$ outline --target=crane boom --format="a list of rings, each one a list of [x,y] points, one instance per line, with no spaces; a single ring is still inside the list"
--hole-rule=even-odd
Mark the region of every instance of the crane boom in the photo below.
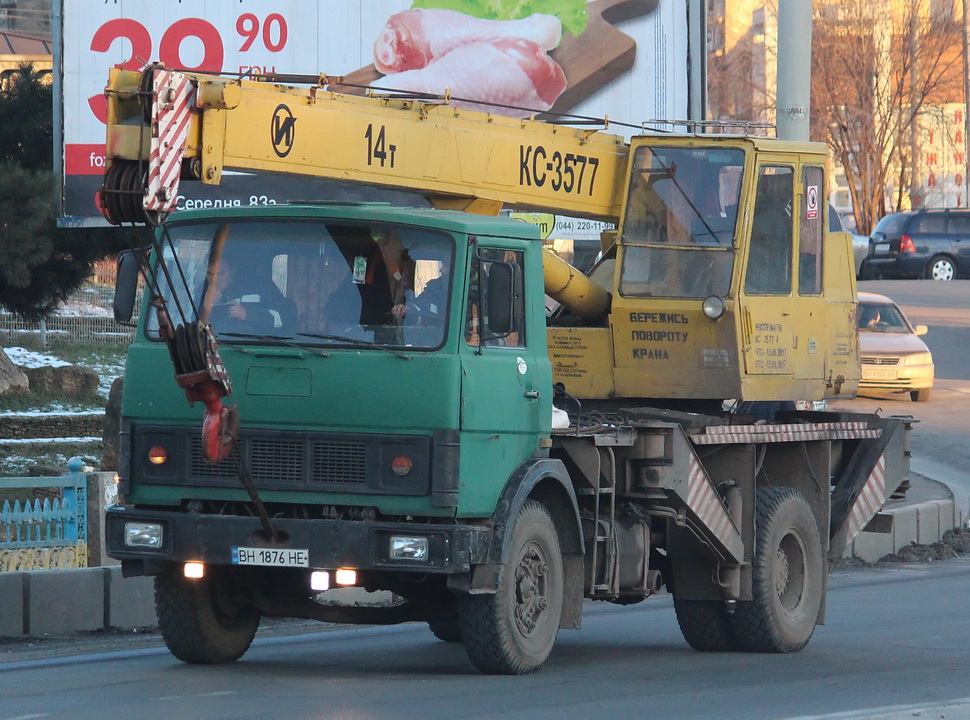
[[[217,185],[224,169],[275,171],[419,192],[437,207],[495,214],[502,205],[612,221],[618,220],[627,169],[628,147],[623,137],[599,131],[461,110],[447,104],[447,100],[396,96],[360,97],[328,91],[323,86],[337,79],[320,76],[316,85],[304,88],[263,82],[235,80],[155,68],[143,73],[113,69],[106,92],[109,99],[106,182],[102,197],[117,221],[138,221],[146,218],[127,216],[132,203],[111,201],[147,187],[147,163],[182,164],[190,176]],[[170,185],[151,188],[158,211],[173,210],[175,193]],[[168,114],[185,135],[185,148],[165,137],[165,124],[157,119]],[[131,162],[142,163],[142,172],[131,169]]]

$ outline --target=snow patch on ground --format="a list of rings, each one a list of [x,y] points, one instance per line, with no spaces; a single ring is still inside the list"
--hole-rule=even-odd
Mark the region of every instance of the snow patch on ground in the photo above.
[[[8,411],[0,411],[0,417],[33,417],[68,416],[72,417],[77,416],[91,416],[104,414],[104,410],[75,410],[58,405],[46,410]]]
[[[42,444],[65,443],[83,443],[102,442],[103,438],[90,436],[82,436],[80,437],[59,437],[0,439],[0,445],[25,445]]]
[[[22,347],[10,347],[5,349],[6,354],[15,365],[31,368],[37,368],[47,366],[59,367],[68,366],[71,364],[56,357],[29,350]]]
[[[112,310],[78,300],[70,300],[60,305],[57,309],[56,315],[62,316],[83,317],[90,317],[94,316],[101,317],[113,317],[113,312]]]

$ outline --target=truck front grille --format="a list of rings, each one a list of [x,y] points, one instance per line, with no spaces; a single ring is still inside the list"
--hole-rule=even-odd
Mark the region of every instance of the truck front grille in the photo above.
[[[402,437],[271,431],[243,431],[237,447],[238,456],[258,488],[265,489],[380,493],[413,495],[427,492],[430,475],[431,439],[423,436]],[[181,459],[177,482],[195,486],[240,487],[235,454],[216,464],[205,463],[202,456],[200,428],[184,428],[177,432],[183,439],[179,444],[186,450]],[[394,474],[389,459],[400,454],[407,454],[414,463],[414,470],[402,479]],[[163,475],[146,466],[143,482],[168,484],[174,479],[171,474]],[[139,439],[149,429],[139,429]]]
[[[311,480],[315,482],[333,483],[348,482],[363,484],[366,478],[366,448],[364,444],[358,443],[331,443],[315,442],[312,447]]]
[[[303,443],[297,440],[263,439],[253,439],[249,444],[250,470],[254,479],[288,482],[301,481],[303,474]]]
[[[277,483],[302,483],[304,474],[305,443],[300,440],[255,438],[241,444],[244,457],[248,460],[246,464],[254,481]],[[366,480],[366,443],[311,441],[310,448],[309,481],[316,483],[341,483],[364,484]],[[233,456],[215,464],[205,463],[201,451],[201,436],[197,434],[191,437],[190,470],[192,475],[203,478],[237,478],[237,473]]]

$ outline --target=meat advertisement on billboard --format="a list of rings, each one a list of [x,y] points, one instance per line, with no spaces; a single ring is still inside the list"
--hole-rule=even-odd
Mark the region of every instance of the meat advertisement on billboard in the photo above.
[[[449,95],[454,106],[520,117],[548,119],[567,114],[637,123],[658,118],[686,118],[688,97],[687,22],[685,0],[389,0],[182,0],[160,3],[155,0],[63,0],[56,21],[55,83],[60,123],[62,191],[60,225],[103,225],[96,198],[104,169],[106,103],[103,92],[111,66],[137,71],[154,61],[172,68],[242,77],[265,72],[341,75],[361,93],[367,87]],[[381,199],[412,204],[421,200],[401,194],[348,187],[319,179],[228,172],[220,186],[194,184],[177,202],[180,209],[226,205],[272,204],[289,200],[336,200]],[[609,131],[628,135],[631,130],[613,126]]]

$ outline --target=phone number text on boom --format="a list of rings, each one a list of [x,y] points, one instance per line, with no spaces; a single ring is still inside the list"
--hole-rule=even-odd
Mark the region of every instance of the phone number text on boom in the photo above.
[[[553,191],[587,195],[592,196],[599,162],[599,158],[571,153],[562,154],[557,150],[550,153],[541,145],[532,146],[520,145],[519,186],[543,188],[547,182]]]

